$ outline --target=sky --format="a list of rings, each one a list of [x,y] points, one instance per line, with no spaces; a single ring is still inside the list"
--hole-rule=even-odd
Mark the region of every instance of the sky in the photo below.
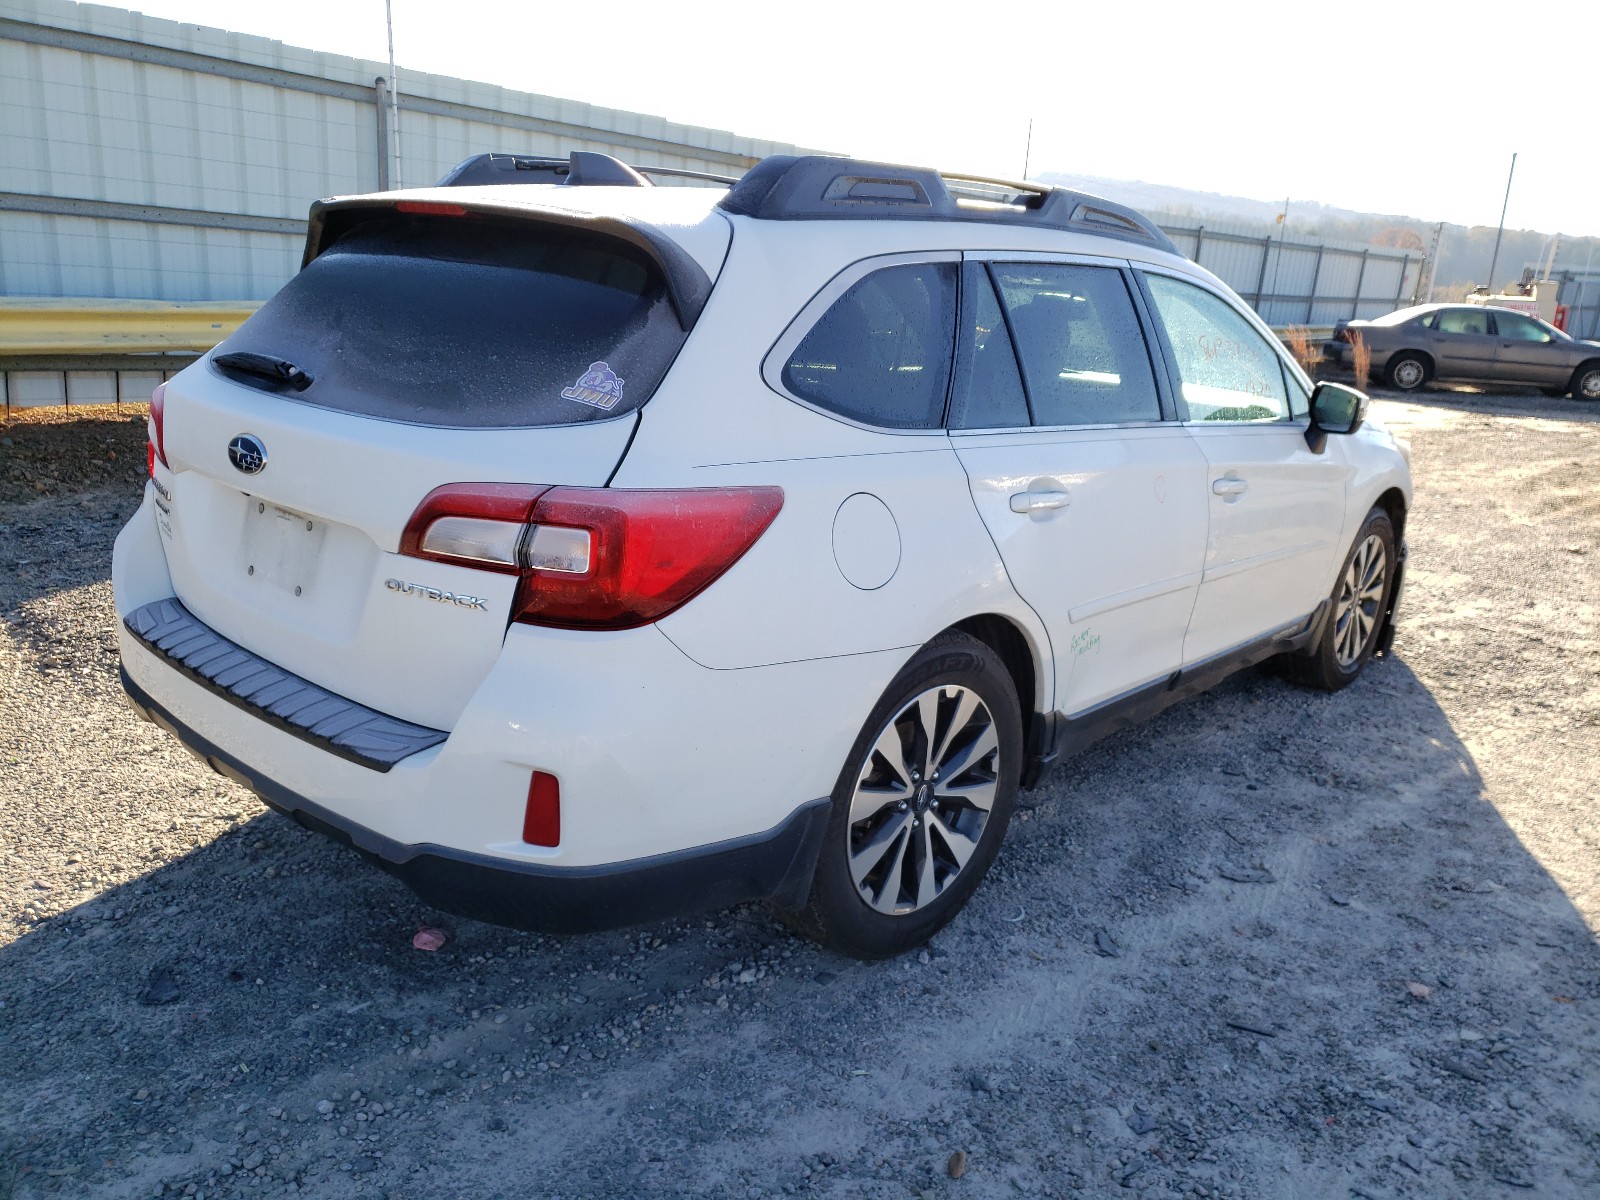
[[[1015,0],[975,4],[816,0],[771,5],[716,2],[393,0],[394,49],[402,88],[407,69],[461,77],[829,151],[1009,177],[1057,171],[1154,182],[1262,199],[1311,200],[1357,210],[1492,227],[1499,221],[1511,156],[1518,153],[1506,227],[1600,236],[1600,145],[1591,62],[1600,44],[1600,0],[1547,0],[1539,4],[1342,0],[1338,3]],[[384,0],[133,0],[123,5],[151,15],[271,37],[294,45],[377,60],[387,59]]]

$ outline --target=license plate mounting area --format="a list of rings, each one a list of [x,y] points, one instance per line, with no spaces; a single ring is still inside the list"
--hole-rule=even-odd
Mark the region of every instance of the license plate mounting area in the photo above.
[[[247,510],[240,543],[239,564],[247,584],[281,592],[292,598],[310,599],[313,595],[328,529],[326,522],[256,497],[247,497]]]

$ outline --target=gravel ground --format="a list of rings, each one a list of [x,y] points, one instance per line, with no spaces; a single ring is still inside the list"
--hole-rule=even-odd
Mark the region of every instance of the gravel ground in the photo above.
[[[1413,440],[1419,491],[1398,653],[1339,696],[1308,695],[1259,670],[1090,750],[1026,795],[998,867],[963,916],[923,952],[880,966],[839,960],[784,932],[760,906],[589,938],[544,938],[446,918],[349,853],[270,813],[133,715],[119,699],[108,565],[113,534],[135,505],[144,456],[140,420],[33,415],[0,429],[0,1037],[0,1197],[599,1197],[649,1195],[880,1197],[1111,1195],[1230,1197],[1600,1195],[1600,828],[1593,816],[1600,752],[1600,411],[1570,402],[1441,391],[1376,411]],[[430,924],[451,933],[437,954],[412,949],[412,934]]]

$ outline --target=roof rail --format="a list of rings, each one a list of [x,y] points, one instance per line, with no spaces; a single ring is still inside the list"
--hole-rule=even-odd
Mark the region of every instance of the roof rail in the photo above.
[[[1030,183],[828,156],[773,155],[762,160],[734,185],[719,206],[727,211],[761,219],[897,219],[958,220],[1065,229],[1142,243],[1178,255],[1178,249],[1155,224],[1132,208],[1084,193]]]
[[[510,184],[652,186],[650,177],[686,178],[726,185],[736,184],[737,178],[683,169],[629,165],[612,156],[593,152],[575,151],[567,158],[499,153],[478,154],[466,159],[439,180],[438,186],[470,186]]]

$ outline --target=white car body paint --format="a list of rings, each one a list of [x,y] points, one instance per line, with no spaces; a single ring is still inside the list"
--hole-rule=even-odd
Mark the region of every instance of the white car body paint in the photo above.
[[[716,210],[716,190],[506,187],[414,190],[416,201],[468,203],[635,218],[676,239],[714,281],[709,301],[658,390],[638,413],[576,426],[497,430],[413,426],[262,397],[200,362],[174,377],[166,392],[165,465],[141,506],[118,539],[112,576],[119,615],[174,595],[204,624],[271,663],[382,713],[448,732],[446,741],[381,773],[336,757],[190,681],[124,629],[124,669],[146,696],[193,732],[339,818],[405,846],[429,846],[505,862],[577,867],[621,863],[761,834],[831,790],[868,713],[898,669],[939,632],[974,617],[998,618],[1013,625],[1031,657],[1034,714],[1075,714],[1310,613],[1327,594],[1354,531],[1382,492],[1397,488],[1410,505],[1410,472],[1392,437],[1374,423],[1311,454],[1303,425],[1188,427],[1170,420],[1139,427],[961,432],[872,429],[821,411],[775,387],[768,357],[836,276],[888,255],[947,262],[973,251],[1052,261],[1066,255],[1158,267],[1232,295],[1207,272],[1171,254],[1077,232],[955,222],[763,221]],[[749,551],[699,596],[653,625],[609,633],[506,623],[515,577],[399,555],[401,530],[430,489],[464,481],[630,488],[782,487],[783,509]],[[561,780],[561,844],[530,846],[518,837],[532,770]],[[1071,504],[1041,513],[1013,512],[1008,498],[1039,480],[1063,484]],[[246,478],[228,464],[227,443],[247,431],[269,449],[266,469]],[[1209,489],[1230,471],[1248,476],[1251,490],[1232,504]],[[483,599],[483,606],[434,601],[428,589]],[[878,505],[840,524],[863,493]],[[260,579],[248,571],[257,552],[273,560]],[[286,522],[311,521],[303,547]]]

